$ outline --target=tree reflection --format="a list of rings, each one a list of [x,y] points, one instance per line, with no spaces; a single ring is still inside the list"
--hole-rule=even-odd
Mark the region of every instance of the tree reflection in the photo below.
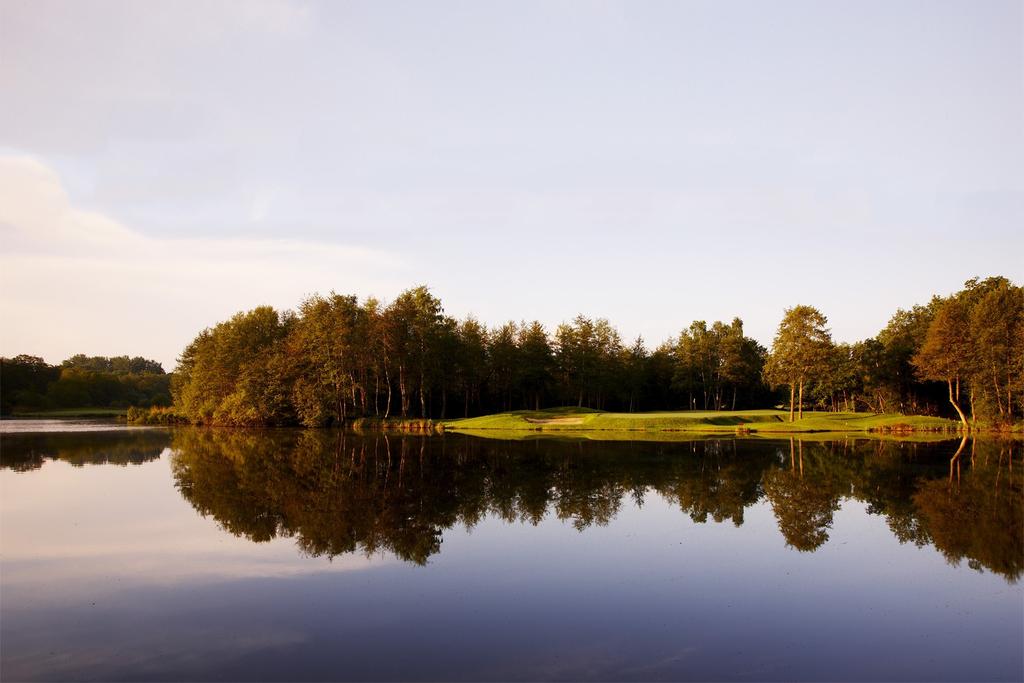
[[[921,521],[921,538],[931,542],[951,564],[958,565],[964,558],[973,569],[987,568],[1014,580],[1019,579],[1024,568],[1024,490],[1019,466],[1013,470],[1014,443],[1000,444],[972,444],[977,452],[965,463],[962,454],[953,464],[957,473],[953,479],[946,481],[938,479],[922,482],[913,499]]]
[[[696,523],[706,523],[710,516],[717,524],[729,519],[737,528],[744,523],[744,510],[756,503],[763,496],[762,481],[765,472],[775,464],[774,454],[769,448],[747,449],[739,455],[736,441],[691,442],[690,457],[680,458],[673,464],[677,473],[668,484],[657,486],[658,492],[668,500],[677,504]]]
[[[695,522],[743,524],[745,510],[763,500],[771,507],[787,546],[810,553],[828,542],[835,513],[845,499],[864,501],[870,514],[883,515],[899,542],[935,545],[951,563],[966,559],[972,568],[992,570],[1015,582],[1021,573],[1022,498],[1019,444],[978,441],[974,457],[965,459],[959,481],[948,479],[948,463],[955,444],[916,444],[860,439],[791,442],[717,439],[680,443],[600,442],[559,440],[499,441],[452,435],[441,437],[357,435],[326,431],[244,432],[184,429],[174,432],[172,467],[177,487],[198,511],[217,520],[227,531],[258,541],[292,536],[303,551],[315,557],[388,551],[409,562],[423,563],[441,550],[443,531],[456,526],[470,528],[489,517],[533,525],[552,515],[581,530],[613,521],[628,498],[640,506],[652,492],[675,505]]]
[[[130,464],[137,465],[156,459],[171,442],[170,434],[163,430],[138,429],[91,432],[54,432],[14,433],[4,434],[0,440],[0,467],[21,471],[29,471],[41,468],[47,460],[59,460],[75,466],[109,464],[125,466]]]
[[[801,551],[814,551],[828,540],[834,512],[840,508],[840,497],[843,492],[842,479],[837,475],[834,458],[822,444],[813,444],[809,449],[805,476],[804,441],[799,441],[796,445],[790,439],[790,466],[786,468],[773,468],[764,473],[764,489],[777,520],[780,530],[789,546]]]

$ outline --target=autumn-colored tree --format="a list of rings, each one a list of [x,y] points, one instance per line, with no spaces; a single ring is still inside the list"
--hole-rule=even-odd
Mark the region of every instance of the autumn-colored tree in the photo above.
[[[945,382],[948,388],[948,399],[960,418],[963,429],[968,430],[968,420],[960,404],[961,380],[969,374],[975,359],[971,342],[969,309],[959,297],[951,297],[942,303],[928,328],[923,345],[913,358],[913,363],[922,378]]]

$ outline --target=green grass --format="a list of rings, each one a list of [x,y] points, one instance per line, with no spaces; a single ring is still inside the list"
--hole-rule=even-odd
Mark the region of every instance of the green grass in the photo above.
[[[94,408],[87,407],[83,408],[77,408],[13,413],[8,417],[13,418],[75,418],[98,417],[113,417],[124,416],[128,410],[124,408]]]
[[[958,423],[940,418],[892,414],[880,415],[857,413],[804,412],[804,418],[790,423],[786,411],[768,409],[744,411],[670,411],[643,413],[614,413],[574,408],[557,408],[539,411],[516,411],[466,419],[443,421],[444,430],[462,431],[500,430],[506,432],[528,432],[561,433],[604,431],[611,432],[679,432],[714,434],[744,432],[758,433],[865,432],[945,431],[958,429]]]

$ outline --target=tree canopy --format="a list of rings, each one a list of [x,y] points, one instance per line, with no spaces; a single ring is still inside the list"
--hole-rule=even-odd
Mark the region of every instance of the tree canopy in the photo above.
[[[43,358],[27,355],[19,355],[12,358],[0,358],[0,413],[6,415],[19,412],[82,408],[114,408],[167,406],[171,404],[170,379],[158,362],[143,358],[86,356],[80,353],[55,366],[48,365]]]
[[[969,280],[962,291],[896,312],[877,336],[850,343],[834,343],[824,313],[809,305],[787,308],[769,351],[747,335],[742,321],[693,321],[676,337],[650,349],[641,338],[628,342],[608,319],[579,315],[550,329],[538,321],[510,321],[490,327],[471,316],[459,321],[445,313],[442,302],[425,286],[408,289],[390,303],[335,293],[311,296],[290,312],[261,306],[205,329],[183,350],[173,377],[154,361],[138,357],[91,357],[79,353],[55,367],[31,355],[0,359],[0,395],[3,412],[82,407],[161,406],[174,401],[176,414],[196,424],[329,426],[357,418],[446,418],[567,405],[613,411],[749,409],[788,403],[793,420],[807,409],[908,413],[957,416],[965,423],[1011,424],[1024,410],[1024,290],[1004,277]]]

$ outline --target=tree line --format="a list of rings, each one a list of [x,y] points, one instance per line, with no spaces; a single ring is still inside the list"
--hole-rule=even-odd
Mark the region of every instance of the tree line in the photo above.
[[[47,364],[40,356],[20,355],[10,358],[0,358],[0,412],[6,416],[12,413],[75,408],[126,408],[130,406],[167,406],[171,404],[170,377],[158,362],[140,357],[92,357],[78,354],[55,366]]]
[[[963,289],[947,297],[935,296],[928,304],[898,311],[877,336],[854,344],[832,343],[825,316],[811,306],[797,306],[786,311],[765,364],[765,379],[774,387],[787,388],[791,420],[803,413],[805,389],[812,405],[838,410],[863,408],[878,413],[955,414],[966,429],[982,420],[992,425],[1010,425],[1022,414],[1024,385],[1024,289],[1001,277],[967,280]]]
[[[968,281],[962,291],[897,313],[875,337],[852,344],[833,342],[825,315],[804,304],[787,310],[770,350],[746,335],[739,317],[727,323],[696,321],[674,338],[649,351],[640,337],[628,344],[609,320],[581,315],[550,330],[537,321],[504,324],[489,328],[473,317],[458,320],[445,314],[441,301],[424,286],[408,289],[389,303],[347,295],[310,296],[291,312],[261,306],[203,331],[182,352],[172,387],[176,410],[193,423],[248,426],[341,424],[353,418],[447,418],[566,405],[621,411],[742,409],[788,403],[794,420],[806,409],[941,414],[960,409],[959,399],[968,396],[972,419],[1011,422],[1020,412],[1024,380],[1024,290],[1002,277]]]
[[[311,427],[338,424],[355,417],[446,418],[565,405],[607,410],[631,411],[678,407],[684,395],[687,405],[711,408],[758,405],[770,395],[760,376],[765,350],[744,334],[741,320],[711,325],[696,323],[676,341],[650,352],[639,338],[628,345],[608,319],[580,316],[549,331],[541,322],[508,322],[490,329],[471,316],[461,320],[445,315],[441,301],[424,286],[405,291],[389,304],[338,294],[309,297],[294,311],[279,312],[264,305],[201,332],[180,356],[173,389],[176,409],[194,423],[260,426],[298,424]]]

